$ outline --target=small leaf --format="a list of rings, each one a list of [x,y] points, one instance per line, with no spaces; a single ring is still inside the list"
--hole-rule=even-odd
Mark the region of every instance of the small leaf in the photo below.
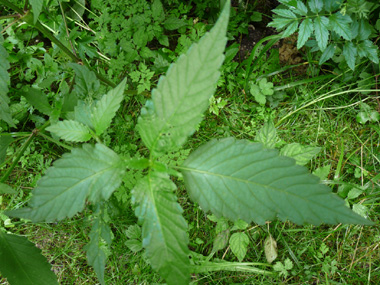
[[[237,220],[237,222],[236,220],[232,229],[232,231],[237,230],[244,230],[250,225],[244,221],[240,219]]]
[[[111,253],[110,246],[112,242],[112,232],[110,228],[102,219],[98,217],[94,220],[91,231],[89,235],[90,241],[84,248],[87,254],[87,258],[88,262],[94,269],[99,280],[101,284],[105,284],[104,277],[104,271],[106,263],[107,258]]]
[[[355,69],[355,65],[357,54],[357,50],[353,43],[351,42],[346,42],[344,46],[343,47],[343,54],[349,67],[353,70]]]
[[[277,249],[277,244],[275,239],[270,235],[269,235],[264,242],[264,248],[266,259],[268,263],[272,263],[277,257],[278,256]]]
[[[41,13],[43,5],[44,0],[31,0],[29,1],[32,7],[34,18],[33,23],[34,21],[34,25],[37,21],[40,13]]]
[[[264,125],[258,132],[255,138],[255,141],[257,141],[261,143],[267,148],[274,148],[278,138],[277,137],[277,132],[275,127],[272,121],[267,121]]]
[[[125,244],[132,252],[136,253],[142,250],[143,249],[142,242],[139,240],[134,239],[130,239],[126,241]]]
[[[265,105],[266,101],[266,96],[262,94],[258,85],[254,84],[252,84],[250,88],[250,92],[254,97],[256,101],[257,102],[261,105]]]
[[[366,40],[362,42],[357,46],[358,50],[360,48],[363,52],[371,61],[377,64],[379,63],[379,60],[378,49],[374,43],[373,44],[370,40]]]
[[[369,20],[360,19],[359,22],[359,32],[358,37],[359,35],[359,40],[368,40],[369,37],[372,33],[372,27],[368,21]]]
[[[116,112],[119,108],[121,103],[124,98],[124,91],[126,83],[126,79],[124,79],[118,86],[111,90],[98,101],[93,108],[91,112],[91,120],[97,135],[102,134],[110,125],[114,116],[115,116]]]
[[[313,19],[307,18],[300,24],[298,37],[297,42],[297,49],[301,49],[309,38],[312,32],[313,32],[314,26],[312,20]]]
[[[248,223],[252,221],[262,224],[277,217],[283,221],[289,220],[298,224],[309,223],[316,225],[323,223],[355,223],[369,225],[373,223],[364,219],[352,212],[337,195],[333,194],[327,186],[320,184],[318,178],[308,173],[306,168],[295,164],[294,160],[283,156],[279,156],[277,150],[269,149],[264,150],[262,144],[249,142],[245,140],[237,140],[230,138],[219,140],[213,140],[194,151],[187,159],[181,168],[186,187],[192,200],[198,203],[205,212],[210,211],[218,217],[223,216],[231,220],[242,219]]]
[[[24,237],[5,233],[0,230],[0,271],[3,277],[7,278],[10,284],[15,285],[33,285],[38,284],[45,285],[58,284],[57,279],[53,272],[51,270],[51,266],[38,248],[31,242]]]
[[[213,243],[212,253],[215,253],[223,249],[227,246],[229,238],[229,234],[230,232],[227,228],[226,230],[219,232],[216,236]]]
[[[296,7],[292,7],[292,10],[293,12],[298,14],[302,16],[307,16],[308,10],[307,6],[302,2],[302,1],[298,0],[296,2]]]
[[[90,133],[90,131],[88,127],[76,121],[70,120],[64,120],[50,126],[45,129],[49,131],[63,139],[68,141],[75,142],[85,142],[91,139],[92,137]]]
[[[267,95],[273,95],[274,91],[273,90],[273,83],[271,82],[267,82],[267,79],[265,78],[263,79],[261,79],[258,83],[259,86],[262,94]]]
[[[125,232],[126,236],[130,239],[141,239],[141,230],[140,226],[136,224],[137,225],[133,225],[129,226]]]
[[[334,56],[336,50],[336,46],[333,44],[329,44],[322,54],[319,61],[319,65],[321,65],[325,62],[330,59]]]
[[[308,3],[309,6],[311,11],[316,14],[320,12],[321,10],[322,12],[323,6],[323,1],[321,0],[309,0]]]
[[[288,9],[273,9],[272,12],[284,18],[298,19],[297,18],[297,17],[293,12]]]
[[[282,38],[284,38],[289,37],[291,35],[297,30],[298,26],[298,21],[293,21],[287,28],[284,32],[283,31]]]
[[[320,181],[327,180],[329,174],[331,169],[331,164],[325,166],[317,168],[313,173],[315,176],[319,177]]]
[[[83,210],[85,204],[85,200],[88,196],[89,201],[95,203],[109,198],[113,191],[117,189],[121,183],[125,171],[124,163],[115,152],[101,144],[92,145],[86,144],[81,148],[73,149],[71,153],[66,153],[47,170],[45,175],[38,181],[37,186],[32,192],[32,197],[27,208],[22,208],[6,212],[7,215],[22,218],[29,219],[35,222],[62,220],[67,217],[71,218],[77,213]]]
[[[352,39],[352,33],[351,28],[349,24],[352,23],[352,22],[351,18],[347,15],[343,15],[339,12],[337,12],[329,17],[330,24],[332,28],[332,30],[336,32],[339,36],[342,36],[345,40],[349,40],[348,41]]]
[[[190,263],[188,255],[189,253],[188,247],[187,224],[182,215],[183,210],[177,202],[174,192],[176,187],[166,174],[162,173],[152,172],[138,182],[132,192],[132,202],[136,204],[135,213],[142,225],[142,232],[143,246],[146,250],[147,256],[153,269],[157,270],[160,274],[166,280],[168,284],[188,284],[190,276],[189,267]]]
[[[96,76],[94,72],[90,70],[86,66],[75,63],[70,63],[67,65],[74,69],[75,75],[75,81],[74,92],[76,92],[78,96],[78,97],[82,99],[88,97],[93,98],[97,96],[99,92],[100,83]]]
[[[182,27],[187,26],[187,22],[183,21],[185,20],[178,19],[178,18],[174,16],[171,16],[165,20],[163,24],[164,24],[164,28],[168,30],[176,30]]]
[[[34,88],[30,88],[29,90],[25,92],[21,92],[21,96],[22,94],[32,106],[42,113],[49,116],[51,115],[53,109],[52,108],[48,101],[46,94],[45,94],[40,90]]]
[[[151,7],[152,11],[152,15],[154,19],[156,22],[160,22],[164,20],[165,16],[164,9],[162,4],[160,0],[154,0]]]
[[[314,28],[317,42],[319,47],[321,51],[324,51],[327,45],[329,34],[328,27],[329,23],[329,19],[324,16],[318,16],[314,21]]]
[[[295,20],[291,19],[285,18],[274,18],[273,21],[268,24],[268,27],[273,27],[277,29],[277,30],[281,30],[282,29],[288,25]]]
[[[91,108],[91,106],[87,104],[83,101],[78,101],[77,107],[76,105],[74,109],[74,114],[75,120],[87,126],[92,129],[94,129],[93,122],[92,124],[91,117],[91,113],[93,108]]]
[[[230,242],[229,240],[230,247],[235,256],[238,258],[239,262],[243,262],[242,261],[246,255],[249,242],[249,239],[247,235],[243,232],[239,232],[231,235]]]
[[[304,165],[308,163],[315,155],[319,153],[321,149],[320,147],[304,146],[298,143],[292,143],[287,145],[286,145],[281,149],[280,154],[295,159],[297,164],[300,165]]]
[[[13,188],[6,184],[2,183],[0,183],[0,194],[15,194],[17,193]]]

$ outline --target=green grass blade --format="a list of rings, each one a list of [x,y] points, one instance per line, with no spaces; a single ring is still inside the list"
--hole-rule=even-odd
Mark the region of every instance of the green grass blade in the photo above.
[[[168,284],[188,284],[190,276],[189,265],[189,257],[187,229],[187,224],[182,215],[182,210],[173,191],[177,188],[166,174],[151,173],[142,180],[141,179],[132,192],[133,200],[137,205],[135,212],[142,225],[143,248],[145,246],[147,255],[153,268],[158,271]]]
[[[277,151],[269,149],[264,150],[262,144],[228,138],[220,140],[213,140],[192,153],[181,168],[190,197],[201,206],[204,211],[209,211],[218,216],[223,216],[233,220],[242,219],[248,222],[252,221],[262,224],[277,217],[284,221],[289,220],[298,224],[310,223],[316,225],[323,223],[334,224],[338,223],[370,225],[373,223],[356,214],[346,207],[343,201],[331,192],[327,186],[320,184],[318,178],[308,173],[306,168],[296,165],[294,160],[286,157],[280,157]]]
[[[228,0],[217,22],[210,32],[205,35],[198,43],[192,45],[186,54],[181,56],[176,63],[171,65],[166,76],[162,76],[159,81],[157,88],[152,91],[152,101],[147,102],[146,106],[142,111],[138,123],[137,128],[146,146],[154,153],[163,153],[180,147],[195,130],[198,125],[201,121],[203,112],[208,108],[209,102],[209,98],[213,95],[220,72],[218,71],[224,59],[223,54],[227,40],[226,33],[229,16],[229,2]]]

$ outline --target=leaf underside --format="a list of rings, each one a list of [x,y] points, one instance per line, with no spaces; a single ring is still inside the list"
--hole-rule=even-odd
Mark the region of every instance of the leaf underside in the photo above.
[[[202,119],[202,115],[208,107],[209,99],[214,93],[220,73],[218,70],[222,64],[224,57],[223,52],[227,41],[226,32],[229,15],[229,0],[224,10],[212,30],[208,33],[197,43],[192,45],[186,54],[179,57],[178,61],[170,66],[166,76],[161,77],[157,86],[152,93],[152,101],[148,101],[139,118],[137,128],[141,136],[144,143],[150,150],[154,154],[161,154],[178,148],[186,141],[188,136],[192,134]]]
[[[31,242],[24,237],[5,233],[0,230],[0,273],[13,285],[31,285],[38,284],[45,285],[58,284],[56,277],[52,271],[50,265],[42,254],[40,249],[39,249]]]
[[[142,230],[143,246],[146,250],[147,255],[153,268],[158,271],[168,284],[188,284],[190,275],[189,266],[189,251],[187,247],[188,242],[187,231],[187,224],[182,215],[182,210],[173,191],[177,188],[167,175],[155,173],[151,173],[138,183],[132,192],[133,201],[137,204],[135,211],[136,215],[142,224]]]
[[[293,159],[279,156],[277,150],[266,149],[259,143],[254,143],[244,140],[227,139],[213,140],[192,153],[183,165],[182,172],[190,197],[202,207],[205,212],[209,211],[218,216],[223,216],[233,220],[242,219],[248,222],[253,221],[262,224],[277,217],[283,221],[289,220],[298,224],[310,223],[316,225],[323,223],[334,224],[338,223],[371,225],[373,223],[356,214],[346,207],[341,199],[331,192],[327,186],[320,184],[318,178],[308,173],[306,168],[296,165]]]
[[[71,217],[83,210],[86,198],[95,203],[102,199],[106,200],[119,185],[120,185],[124,171],[124,167],[123,163],[117,154],[102,144],[97,144],[94,146],[87,144],[82,146],[84,148],[73,149],[71,153],[64,154],[61,159],[57,160],[52,167],[48,169],[45,176],[40,179],[37,186],[32,193],[33,195],[27,208],[22,208],[6,212],[11,216],[29,219],[35,222],[62,220],[66,217]]]

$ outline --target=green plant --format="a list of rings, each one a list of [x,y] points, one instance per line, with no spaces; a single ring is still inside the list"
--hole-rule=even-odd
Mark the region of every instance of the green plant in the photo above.
[[[89,243],[86,247],[88,261],[94,268],[101,283],[105,283],[104,268],[112,240],[112,234],[106,212],[106,202],[121,183],[125,175],[134,170],[144,170],[145,176],[138,181],[132,192],[132,199],[142,232],[142,243],[151,266],[170,284],[187,284],[190,279],[190,272],[204,272],[223,269],[225,264],[206,261],[192,265],[189,256],[198,256],[188,249],[187,223],[182,214],[182,209],[175,195],[176,186],[169,176],[183,178],[190,197],[206,212],[210,211],[217,217],[224,217],[232,221],[243,220],[247,223],[254,222],[261,224],[274,219],[289,220],[298,224],[353,223],[368,225],[372,223],[351,211],[329,188],[323,185],[303,167],[296,164],[294,160],[278,154],[276,150],[264,148],[262,144],[232,138],[214,139],[197,149],[180,166],[166,165],[160,160],[161,156],[180,149],[202,120],[202,114],[209,108],[209,101],[214,92],[219,75],[218,71],[223,61],[230,2],[226,1],[225,7],[213,29],[194,45],[169,68],[167,74],[160,79],[157,88],[152,91],[152,100],[147,101],[141,112],[136,128],[149,152],[148,158],[135,158],[119,155],[103,144],[103,135],[109,127],[124,98],[125,80],[98,100],[89,101],[79,100],[67,119],[52,123],[46,130],[70,142],[92,142],[73,149],[56,161],[39,182],[27,207],[6,211],[7,215],[31,220],[35,222],[50,222],[72,217],[84,209],[87,200],[92,206],[93,212],[92,216],[93,222]],[[260,273],[256,268],[250,270]]]
[[[272,11],[277,15],[269,25],[283,31],[282,35],[283,39],[298,31],[297,49],[301,49],[306,44],[313,52],[318,51],[322,52],[319,61],[320,65],[330,59],[335,55],[342,53],[344,58],[350,69],[354,70],[357,63],[363,58],[367,58],[377,64],[379,63],[378,48],[370,39],[374,36],[374,28],[368,20],[368,15],[380,5],[363,0],[351,0],[347,1],[341,0],[334,1],[324,0],[308,0],[306,5],[300,0],[283,0],[278,1],[284,5]],[[312,36],[312,40],[308,39]]]

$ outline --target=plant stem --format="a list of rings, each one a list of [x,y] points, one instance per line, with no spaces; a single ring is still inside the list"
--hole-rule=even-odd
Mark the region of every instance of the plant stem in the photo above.
[[[18,163],[21,157],[25,151],[34,138],[38,133],[38,130],[36,129],[32,131],[32,132],[20,150],[16,158],[12,164],[8,169],[1,179],[0,182],[3,183],[6,181],[13,170]]]

